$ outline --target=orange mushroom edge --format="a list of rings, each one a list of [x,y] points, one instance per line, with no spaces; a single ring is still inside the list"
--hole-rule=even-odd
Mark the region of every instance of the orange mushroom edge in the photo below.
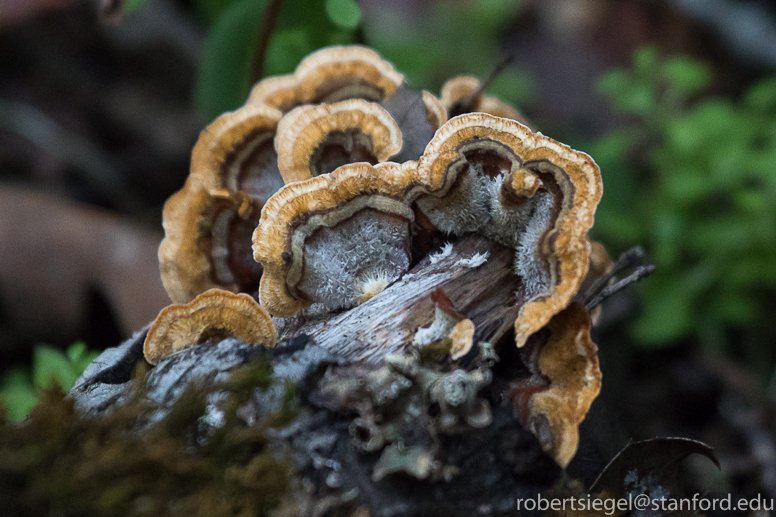
[[[402,149],[402,133],[397,124],[388,112],[379,105],[358,98],[330,104],[308,105],[297,107],[284,116],[280,122],[275,140],[279,169],[285,184],[332,172],[336,167],[355,162],[367,162],[373,164],[386,161]]]
[[[538,366],[541,374],[549,380],[549,386],[545,389],[532,394],[528,402],[529,416],[525,424],[538,439],[543,449],[564,469],[576,453],[579,442],[579,427],[600,391],[602,375],[600,370],[596,345],[590,337],[591,321],[587,312],[581,304],[575,302],[553,317],[547,326],[550,336],[541,349],[538,358]]]
[[[277,332],[270,316],[252,297],[246,294],[236,294],[218,289],[210,289],[186,304],[168,306],[161,311],[149,330],[144,343],[144,356],[149,363],[156,365],[165,358],[191,347],[220,341],[232,337],[244,342],[270,347],[275,345],[277,340]]]
[[[259,293],[262,304],[272,315],[286,317],[313,303],[320,303],[329,310],[353,307],[375,295],[409,269],[411,258],[410,242],[414,213],[411,207],[412,200],[427,188],[418,179],[416,161],[400,164],[385,162],[375,166],[361,162],[340,167],[331,173],[288,184],[267,202],[262,211],[261,220],[253,235],[254,259],[264,267]]]
[[[436,130],[444,124],[448,119],[448,115],[447,110],[442,101],[430,92],[423,90],[421,94],[426,114],[427,120],[434,130]]]
[[[190,180],[206,190],[225,189],[231,192],[242,191],[258,204],[259,210],[269,197],[282,187],[284,183],[277,166],[277,156],[274,146],[274,140],[278,124],[283,115],[279,110],[262,105],[248,105],[234,111],[222,114],[202,132],[192,152]]]
[[[161,278],[166,291],[174,303],[185,303],[211,288],[219,288],[234,292],[253,292],[257,290],[262,272],[261,266],[252,259],[251,246],[251,236],[258,223],[259,213],[258,207],[243,192],[231,193],[226,190],[206,190],[189,180],[183,188],[168,199],[163,210],[163,224],[166,233],[158,250]]]
[[[445,82],[441,91],[441,102],[451,118],[466,113],[481,112],[500,117],[513,119],[523,124],[528,125],[524,116],[513,106],[493,96],[485,95],[480,92],[481,82],[477,77],[466,75],[460,75],[452,78]]]
[[[392,64],[384,60],[372,49],[358,45],[327,47],[312,53],[302,60],[293,74],[270,77],[259,82],[252,89],[247,104],[265,104],[285,112],[304,104],[328,103],[357,98],[369,101],[378,102],[393,94],[404,81],[404,76],[395,70]]]
[[[458,234],[476,232],[515,249],[515,271],[521,280],[521,289],[515,294],[522,305],[515,324],[517,347],[523,346],[528,336],[542,328],[554,314],[566,307],[578,290],[587,272],[590,249],[586,234],[593,224],[594,213],[602,194],[600,170],[590,157],[538,133],[515,121],[482,113],[470,113],[453,118],[439,129],[419,160],[418,173],[430,187],[429,193],[418,197],[416,205],[435,227],[447,233]]]

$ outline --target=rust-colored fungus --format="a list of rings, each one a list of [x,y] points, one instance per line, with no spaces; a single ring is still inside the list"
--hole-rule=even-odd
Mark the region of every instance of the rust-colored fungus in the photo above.
[[[331,104],[307,105],[298,107],[290,111],[280,122],[275,142],[279,169],[286,184],[331,172],[338,167],[353,162],[366,162],[373,164],[385,161],[400,151],[402,144],[402,135],[399,127],[389,113],[379,105],[359,99],[354,99]]]
[[[160,271],[164,286],[173,303],[186,303],[210,288],[220,288],[235,292],[256,292],[261,274],[261,266],[251,259],[251,235],[258,222],[260,213],[257,204],[253,202],[242,192],[232,193],[224,189],[208,191],[188,180],[186,186],[167,200],[163,214],[165,237],[159,248]]]
[[[253,88],[248,101],[249,104],[265,104],[285,112],[304,104],[330,103],[350,99],[363,99],[369,101],[378,102],[393,94],[404,81],[403,75],[396,71],[391,63],[384,60],[372,49],[357,45],[327,47],[314,52],[301,61],[293,74],[289,75],[270,77],[259,82]]]
[[[331,173],[287,185],[269,200],[262,211],[260,223],[253,236],[254,259],[265,266],[260,288],[260,302],[275,316],[289,316],[310,303],[321,303],[328,309],[349,308],[363,302],[400,277],[409,268],[411,224],[414,219],[411,201],[424,187],[418,183],[416,162],[407,162],[403,165],[387,162],[374,166],[364,163],[345,165]]]
[[[419,161],[418,174],[430,188],[430,193],[419,197],[416,204],[434,226],[447,233],[459,234],[476,231],[516,250],[515,271],[523,284],[516,295],[522,306],[515,324],[517,346],[522,346],[530,335],[543,327],[552,316],[564,308],[576,293],[587,272],[589,252],[587,232],[592,225],[594,212],[602,193],[600,172],[590,157],[531,130],[516,121],[481,113],[471,113],[453,118],[439,129]]]
[[[144,343],[144,354],[147,361],[152,364],[157,364],[166,357],[190,347],[233,337],[247,343],[268,346],[274,346],[277,339],[277,333],[271,318],[252,297],[246,294],[236,294],[218,289],[211,289],[198,296],[188,304],[169,306],[162,310],[150,328]]]
[[[269,197],[285,184],[278,170],[277,157],[273,143],[278,123],[283,115],[280,111],[263,105],[249,105],[221,115],[202,132],[193,150],[191,165],[191,180],[206,190],[223,189],[233,192],[242,191],[258,204],[259,210]]]
[[[601,389],[601,374],[597,353],[597,347],[590,337],[591,322],[588,314],[580,303],[573,303],[553,317],[547,326],[550,336],[540,350],[538,360],[539,373],[549,379],[549,387],[531,395],[528,404],[530,415],[525,423],[537,437],[542,448],[564,469],[575,455],[579,440],[578,428]]]
[[[527,126],[525,118],[511,105],[493,96],[483,95],[480,91],[481,81],[474,76],[462,75],[449,79],[443,86],[441,92],[441,101],[451,118],[466,113],[481,112],[500,117],[513,119]]]

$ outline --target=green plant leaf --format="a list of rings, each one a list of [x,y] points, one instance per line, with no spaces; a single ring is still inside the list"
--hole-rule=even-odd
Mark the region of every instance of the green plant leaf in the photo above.
[[[70,362],[74,363],[78,362],[83,358],[87,351],[87,346],[83,341],[79,341],[70,345],[66,350],[66,354]]]
[[[712,77],[712,73],[710,67],[704,63],[695,60],[687,56],[675,56],[666,60],[662,66],[662,74],[664,79],[674,88],[684,95],[687,96],[697,93],[703,90],[710,84]]]
[[[755,110],[762,112],[770,111],[771,112],[776,111],[776,76],[758,81],[748,88],[744,96],[744,101],[745,105]]]
[[[125,0],[124,7],[123,11],[125,15],[133,12],[137,10],[145,4],[148,0]]]
[[[510,66],[503,70],[490,85],[486,92],[497,97],[504,101],[513,104],[520,112],[523,106],[531,102],[536,92],[536,86],[532,77],[528,72],[517,69],[516,67]]]
[[[668,285],[672,279],[668,278],[662,285],[652,284],[646,293],[644,311],[632,328],[632,334],[637,341],[648,347],[659,347],[668,345],[692,334],[692,325],[695,318],[694,305],[694,297],[677,286]]]
[[[262,14],[266,5],[266,0],[240,0],[229,6],[218,18],[208,34],[203,50],[195,91],[197,109],[210,121],[223,112],[235,109],[245,101],[251,85],[250,77],[252,60],[260,30]]]
[[[620,68],[615,68],[606,71],[597,80],[596,85],[598,92],[613,99],[619,97],[629,86],[631,82],[630,74],[627,70]]]
[[[272,75],[292,73],[299,61],[314,50],[316,49],[309,40],[308,33],[303,27],[299,27],[275,31],[271,39],[264,62],[265,75]]]
[[[197,16],[209,26],[213,24],[227,8],[235,2],[235,0],[193,0],[193,6]]]
[[[32,386],[15,385],[11,385],[0,389],[0,403],[6,411],[6,416],[9,421],[13,423],[18,423],[23,421],[38,401],[38,397],[34,392]]]
[[[650,79],[653,77],[659,61],[659,54],[656,46],[652,45],[646,45],[637,49],[634,53],[633,58],[634,70],[639,77],[643,79]]]
[[[50,388],[56,384],[66,391],[70,389],[74,384],[80,372],[75,371],[67,357],[62,351],[48,345],[36,345],[33,354],[33,370],[32,375],[34,387],[45,389]]]
[[[339,27],[350,29],[355,29],[359,24],[362,15],[361,10],[355,0],[326,0],[325,5],[325,10],[329,20]]]

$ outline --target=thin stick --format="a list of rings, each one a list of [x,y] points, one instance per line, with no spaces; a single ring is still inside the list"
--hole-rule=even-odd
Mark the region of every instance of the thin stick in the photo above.
[[[623,252],[614,264],[610,272],[598,278],[584,293],[580,293],[581,300],[587,300],[586,305],[592,300],[598,297],[599,294],[606,289],[612,279],[617,277],[622,273],[634,267],[646,265],[646,254],[640,246],[636,246]]]
[[[654,265],[638,266],[633,273],[613,284],[609,285],[585,304],[585,308],[589,311],[596,307],[606,299],[629,285],[637,282],[653,273],[655,269]]]
[[[251,84],[255,83],[263,77],[264,73],[264,65],[270,40],[277,23],[283,2],[283,0],[270,0],[264,12],[264,16],[262,17],[260,35],[257,42],[256,52],[253,57],[251,72]]]
[[[480,84],[477,90],[468,96],[463,98],[456,104],[462,107],[462,112],[467,112],[474,108],[472,107],[476,101],[514,59],[514,56],[510,55],[500,61],[486,79],[480,82]]]

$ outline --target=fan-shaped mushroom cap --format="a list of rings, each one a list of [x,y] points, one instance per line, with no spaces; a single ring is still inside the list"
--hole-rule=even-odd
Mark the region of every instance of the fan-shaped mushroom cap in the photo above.
[[[441,100],[431,93],[424,90],[422,94],[423,101],[425,108],[428,121],[435,130],[442,126],[448,119],[448,115],[447,110]]]
[[[404,81],[403,75],[396,71],[392,64],[382,59],[374,50],[359,45],[327,47],[314,52],[302,60],[292,75],[276,76],[262,80],[253,87],[247,104],[264,104],[286,112],[299,105],[308,104],[328,103],[357,98],[373,101],[379,101],[393,94]]]
[[[379,105],[359,99],[351,100],[330,104],[300,106],[290,111],[280,122],[275,142],[278,158],[278,165],[285,183],[299,181],[330,172],[343,165],[356,162],[367,162],[373,164],[387,160],[400,151],[402,144],[402,135],[399,127],[389,113]]]
[[[410,205],[417,192],[426,187],[418,182],[415,162],[407,162],[403,165],[387,162],[374,166],[364,163],[355,163],[341,167],[330,174],[287,185],[269,200],[262,211],[260,223],[253,235],[254,258],[264,266],[260,289],[260,302],[275,316],[290,316],[306,304],[321,302],[329,309],[352,307],[374,295],[376,286],[386,286],[396,280],[410,266],[410,232],[414,214]]]
[[[477,95],[481,84],[480,80],[474,76],[462,75],[449,79],[443,86],[441,92],[441,101],[447,110],[450,117],[472,112],[481,112],[500,117],[512,119],[527,125],[525,118],[511,105],[495,97],[481,94]]]
[[[159,259],[162,282],[172,301],[176,303],[185,303],[209,289],[217,287],[231,291],[256,291],[261,273],[261,266],[251,259],[251,235],[257,224],[260,215],[256,204],[250,201],[245,194],[219,190],[208,191],[188,180],[184,188],[169,198],[164,207],[163,218],[165,237],[159,247]]]
[[[418,173],[431,188],[431,194],[419,197],[417,205],[435,226],[444,231],[455,233],[478,231],[517,249],[515,267],[524,284],[517,298],[524,303],[515,324],[517,345],[522,346],[529,335],[543,327],[551,317],[565,307],[577,291],[587,271],[589,250],[586,234],[593,223],[594,212],[603,192],[599,169],[590,157],[529,129],[518,122],[481,113],[471,113],[453,118],[439,129],[419,161]]]
[[[277,165],[277,156],[273,143],[278,123],[283,115],[280,111],[263,105],[248,105],[234,111],[222,114],[201,133],[192,153],[191,174],[192,181],[207,190],[218,189],[226,189],[232,192],[243,191],[260,206],[284,184]]]
[[[236,294],[218,289],[211,289],[201,294],[189,303],[184,305],[174,305],[164,308],[153,323],[144,342],[144,354],[147,361],[152,364],[157,364],[166,357],[190,347],[231,337],[237,338],[244,342],[267,346],[274,346],[277,340],[277,333],[271,318],[252,297],[246,294]]]
[[[530,414],[527,425],[537,437],[542,447],[564,469],[575,455],[579,440],[578,428],[601,389],[601,374],[597,353],[597,347],[590,337],[591,321],[583,306],[578,303],[574,303],[553,317],[547,326],[551,336],[539,353],[538,364],[540,372],[550,380],[549,387],[532,395],[529,401]]]

